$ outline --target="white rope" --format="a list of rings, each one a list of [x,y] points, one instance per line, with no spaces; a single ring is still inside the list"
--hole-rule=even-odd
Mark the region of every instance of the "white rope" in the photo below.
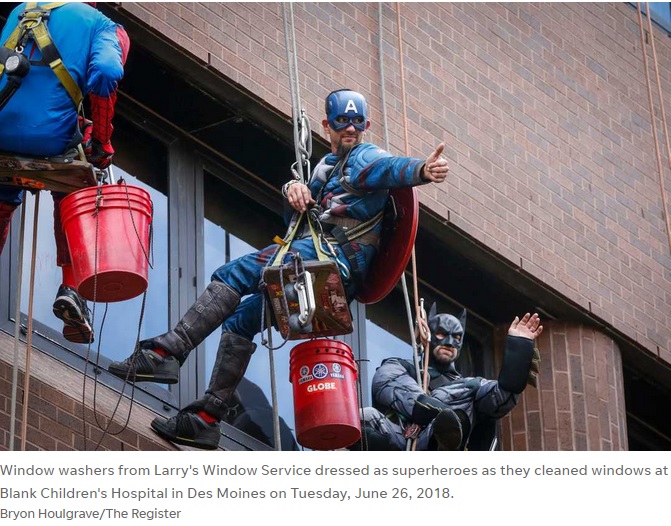
[[[284,26],[285,40],[289,77],[291,100],[294,144],[296,163],[291,167],[296,179],[305,184],[310,174],[310,166],[309,162],[312,152],[311,132],[308,118],[301,106],[300,85],[299,80],[293,7],[293,3],[288,3],[289,12],[287,16],[287,3],[282,3],[282,15]]]
[[[300,95],[293,10],[293,5],[288,3],[290,13],[287,17],[287,3],[282,3],[282,12],[290,87],[294,143],[296,161],[292,168],[295,178],[302,183],[306,182],[310,172],[309,158],[312,152],[311,133],[308,121],[300,105]],[[269,311],[267,315],[268,323],[268,337],[267,346],[269,354],[269,360],[273,421],[273,430],[275,449],[281,452],[281,439],[278,400],[272,339],[272,323]],[[266,308],[266,304],[264,300],[264,313]]]
[[[277,396],[276,379],[274,357],[274,352],[272,342],[272,324],[270,310],[270,308],[267,304],[262,308],[267,309],[266,314],[268,322],[268,344],[270,377],[272,397],[273,427],[273,431],[275,450],[282,451],[279,413]]]

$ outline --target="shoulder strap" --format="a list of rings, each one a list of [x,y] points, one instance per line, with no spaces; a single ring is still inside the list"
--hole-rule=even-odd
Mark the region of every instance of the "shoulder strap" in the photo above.
[[[27,36],[34,39],[42,54],[43,58],[63,85],[78,111],[83,99],[82,91],[65,66],[58,50],[51,38],[46,23],[51,11],[66,4],[66,2],[52,2],[38,6],[38,2],[28,2],[24,11],[20,16],[18,25],[4,45],[5,47],[18,50]],[[0,65],[0,75],[4,74],[4,65]]]

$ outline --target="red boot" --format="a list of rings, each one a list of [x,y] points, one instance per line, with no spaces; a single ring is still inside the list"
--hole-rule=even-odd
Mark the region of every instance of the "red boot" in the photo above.
[[[12,217],[15,209],[19,206],[17,205],[5,203],[0,202],[0,254],[4,247],[8,235]]]

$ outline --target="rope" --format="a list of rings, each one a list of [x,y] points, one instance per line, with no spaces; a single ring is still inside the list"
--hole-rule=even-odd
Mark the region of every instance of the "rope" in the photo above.
[[[312,147],[310,125],[306,115],[301,106],[300,88],[297,55],[294,18],[293,11],[293,4],[289,2],[289,13],[287,17],[287,3],[282,3],[282,15],[284,27],[285,45],[289,74],[294,142],[296,161],[291,168],[296,180],[305,183],[310,174],[310,158],[312,154]]]
[[[129,424],[134,401],[136,383],[132,382],[128,413],[124,422],[116,432],[109,431],[121,404],[128,381],[127,377],[117,399],[116,403],[107,423],[102,423],[97,408],[98,378],[98,372],[101,368],[99,362],[101,354],[102,334],[105,321],[107,316],[108,304],[106,305],[98,338],[97,355],[93,370],[94,388],[92,407],[95,422],[102,433],[95,446],[94,450],[98,450],[102,442],[106,436],[115,436],[123,432]],[[96,201],[94,214],[95,218],[94,265],[93,305],[90,325],[94,326],[97,299],[98,277],[99,220],[100,205],[104,197],[102,193],[103,186],[99,186]],[[130,217],[138,242],[149,267],[153,269],[153,202],[152,204],[148,243],[149,247],[145,248],[137,228],[134,218],[127,185],[124,179],[120,179],[118,184],[124,186]],[[85,359],[84,380],[82,394],[84,451],[87,447],[85,405],[86,397],[86,382],[88,367],[90,363],[91,342],[89,342]],[[134,357],[139,345],[142,324],[145,311],[147,293],[145,289],[142,301],[141,310],[134,349]],[[128,372],[133,369],[133,363]]]
[[[640,3],[637,3],[637,7],[642,44],[643,55],[649,99],[653,131],[655,139],[655,149],[657,157],[657,163],[659,179],[659,184],[666,230],[668,241],[670,252],[671,250],[671,222],[669,215],[666,193],[664,186],[662,164],[656,134],[656,127],[648,67],[647,60],[647,55],[643,35],[644,31],[643,29]],[[667,158],[671,169],[671,146],[669,140],[669,134],[661,84],[654,36],[648,2],[646,2],[646,12],[648,24],[648,29],[653,57],[653,62],[659,99],[662,122],[663,126]]]
[[[21,301],[24,247],[25,235],[26,211],[25,200],[27,196],[24,192],[24,203],[21,208],[21,214],[19,244],[18,259],[19,263],[17,271],[17,291],[15,301],[15,317],[14,350],[11,400],[10,421],[10,439],[9,450],[14,452],[16,417],[18,379],[18,366],[21,319]]]
[[[384,4],[379,2],[378,13],[379,43],[379,53],[380,75],[382,109],[383,127],[385,150],[390,150],[386,105],[386,87],[384,71],[383,42],[382,9]],[[410,303],[407,282],[405,273],[401,274],[401,282],[402,286],[411,345],[413,350],[413,358],[417,373],[417,384],[421,383],[419,374],[420,369],[419,365],[417,345],[412,321],[413,319]],[[415,297],[417,297],[417,288],[415,285]],[[413,267],[413,276],[417,275]],[[413,278],[413,286],[417,280]],[[406,152],[408,148],[406,144]]]
[[[410,152],[408,128],[407,107],[407,101],[405,75],[403,56],[403,45],[401,21],[401,3],[397,3],[396,11],[399,60],[399,65],[401,82],[402,113],[404,136],[405,155],[409,156]],[[422,311],[419,304],[419,297],[417,273],[416,252],[414,245],[411,254],[414,299],[416,315],[416,321],[422,317]],[[424,346],[424,374],[422,382],[422,388],[426,393],[428,385],[428,356],[429,352],[428,345]],[[416,450],[417,440],[412,440],[412,451]],[[418,357],[416,352],[414,352],[414,361],[418,364]],[[414,341],[414,333],[411,341]],[[413,344],[413,350],[417,349]]]
[[[22,420],[21,447],[21,451],[25,451],[27,432],[28,408],[30,381],[30,373],[32,342],[33,324],[33,310],[36,257],[38,225],[40,193],[39,190],[35,196],[32,248],[28,308],[26,347],[24,379],[24,388]]]
[[[401,12],[401,3],[397,3],[396,16],[397,20],[398,36],[399,64],[401,80],[402,117],[403,121],[405,154],[408,157],[410,152],[408,133],[407,103],[406,87],[404,69],[402,32],[400,10]],[[417,320],[420,316],[420,311],[418,299],[419,297],[417,277],[417,273],[416,252],[413,246],[411,257],[412,264],[413,284],[414,300]]]
[[[390,151],[390,145],[388,127],[386,95],[386,86],[384,64],[383,41],[383,20],[382,11],[384,4],[378,2],[378,53],[380,76],[383,134],[385,150]],[[401,274],[401,282],[406,310],[406,318],[408,322],[409,338],[412,347],[413,359],[416,369],[418,375],[416,379],[418,384],[421,384],[417,345],[414,334],[413,323],[413,317],[411,308],[407,283],[405,273]],[[368,449],[367,439],[365,440],[364,449]],[[406,143],[406,151],[409,150]],[[417,275],[413,270],[413,276]],[[398,25],[400,32],[400,22]]]
[[[274,352],[272,346],[272,326],[269,313],[268,313],[268,332],[269,346],[268,344],[270,375],[272,402],[273,426],[273,431],[275,451],[282,451],[279,412],[278,407],[278,403],[274,357]],[[263,307],[265,312],[269,308],[264,301]]]
[[[301,107],[300,89],[293,8],[293,3],[282,3],[282,13],[290,88],[294,145],[296,161],[291,167],[295,179],[305,184],[311,172],[310,163],[310,158],[312,154],[312,136],[308,119]],[[275,348],[272,343],[272,323],[267,304],[266,294],[262,290],[261,335],[262,345],[267,347],[269,354],[269,360],[273,418],[273,430],[276,450],[281,452],[281,441],[274,361],[274,351],[284,346],[289,340],[291,328],[288,324],[288,334],[279,346]],[[280,284],[283,296],[283,305],[285,312],[289,315],[288,301],[284,292],[284,278],[282,270],[282,247],[278,246],[272,258],[269,258],[267,266],[271,265],[279,256],[280,276]],[[262,337],[266,327],[266,315],[267,317],[267,338]],[[299,228],[297,223],[294,232]],[[290,239],[286,247],[290,246]]]
[[[369,451],[368,442],[367,429],[365,425],[365,418],[363,404],[363,385],[361,379],[361,375],[357,374],[356,384],[357,390],[356,389],[357,397],[357,404],[360,411],[360,415],[362,424],[362,436],[360,444],[360,451]],[[357,372],[361,371],[360,370],[361,362],[369,362],[369,360],[365,360],[360,358],[355,360],[357,365]]]

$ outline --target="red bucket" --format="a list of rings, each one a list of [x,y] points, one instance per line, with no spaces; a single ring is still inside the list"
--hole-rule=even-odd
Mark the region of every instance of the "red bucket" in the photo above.
[[[342,341],[321,339],[307,341],[295,346],[290,353],[290,379],[293,385],[295,420],[297,439],[300,444],[314,450],[331,450],[349,446],[361,438],[360,420],[356,392],[357,369],[351,349]]]
[[[152,219],[152,203],[149,193],[138,187],[123,185],[106,185],[82,189],[66,196],[61,203],[61,219],[68,242],[78,294],[88,300],[100,302],[116,302],[131,299],[143,293],[148,285],[149,232]],[[99,189],[102,195],[96,216],[96,201]],[[96,261],[96,244],[97,248],[97,266]],[[97,226],[97,243],[96,238],[96,222]]]

